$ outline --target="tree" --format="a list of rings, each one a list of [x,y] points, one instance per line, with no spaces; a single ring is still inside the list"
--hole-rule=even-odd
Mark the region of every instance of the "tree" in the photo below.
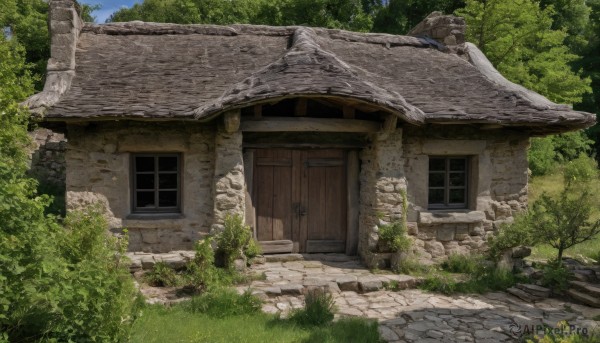
[[[452,13],[466,4],[463,0],[389,0],[386,6],[382,6],[374,16],[373,32],[382,32],[396,34],[406,34],[414,27],[433,11],[440,11],[445,14]]]
[[[538,242],[548,244],[557,249],[557,260],[559,264],[565,250],[573,246],[592,239],[600,233],[600,219],[591,220],[592,211],[596,206],[595,193],[591,186],[590,180],[598,177],[598,171],[594,161],[585,155],[568,163],[565,168],[564,179],[564,189],[558,196],[554,197],[544,193],[532,206],[530,212],[529,223],[534,237],[537,237]]]
[[[578,60],[578,56],[570,52],[564,42],[567,35],[564,31],[551,29],[553,8],[541,9],[537,2],[530,0],[466,0],[466,8],[456,11],[458,15],[464,16],[468,25],[467,30],[467,38],[481,49],[492,63],[506,78],[527,88],[534,90],[555,102],[572,104],[582,100],[583,95],[591,91],[589,78],[583,78],[580,72],[571,71],[570,64]]]

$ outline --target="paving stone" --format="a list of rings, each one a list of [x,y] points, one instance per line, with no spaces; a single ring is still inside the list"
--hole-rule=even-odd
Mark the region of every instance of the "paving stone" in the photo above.
[[[336,278],[336,281],[341,291],[353,291],[358,292],[359,290],[358,286],[357,277],[352,275],[345,275]]]
[[[282,294],[280,287],[269,287],[262,289],[268,296],[278,296]]]
[[[304,259],[304,257],[300,254],[274,254],[270,255],[265,255],[265,260],[267,263],[272,262],[281,262],[300,261]]]
[[[281,293],[281,294],[288,295],[302,295],[304,291],[304,287],[302,285],[298,284],[285,284],[279,286]]]
[[[392,341],[399,340],[400,338],[393,330],[388,327],[384,325],[380,325],[378,328],[379,334],[382,339],[386,341]]]
[[[380,278],[379,277],[371,276],[366,276],[358,278],[358,283],[360,291],[364,293],[368,292],[372,292],[380,290],[383,288],[383,284]]]

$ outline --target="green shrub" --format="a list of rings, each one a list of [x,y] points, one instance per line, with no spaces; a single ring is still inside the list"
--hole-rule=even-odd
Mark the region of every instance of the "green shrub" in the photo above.
[[[186,264],[186,268],[182,274],[182,280],[180,284],[193,288],[196,292],[200,292],[215,286],[227,283],[222,276],[218,269],[214,264],[215,258],[212,246],[212,237],[206,237],[206,238],[195,243],[195,255],[194,259]]]
[[[598,173],[597,162],[592,158],[586,155],[582,155],[576,159],[569,161],[565,166],[563,170],[564,184],[568,187],[572,187],[576,183],[582,183],[587,186],[590,181],[598,177]]]
[[[405,251],[409,249],[411,245],[411,241],[407,234],[406,226],[400,221],[396,221],[391,223],[379,226],[379,230],[378,234],[381,241],[385,242],[390,249],[394,252],[401,251]]]
[[[187,311],[195,313],[201,313],[206,314],[212,317],[222,318],[237,315],[254,314],[260,312],[262,304],[260,299],[251,294],[250,289],[239,295],[235,289],[227,288],[215,288],[210,291],[194,297],[189,301],[182,304]]]
[[[469,274],[477,272],[480,267],[481,263],[483,259],[481,256],[473,255],[451,254],[446,261],[443,262],[441,266],[446,271],[454,273],[467,273]]]
[[[145,280],[149,285],[157,287],[173,287],[177,286],[181,284],[180,278],[174,270],[164,262],[159,262],[154,265],[152,270],[144,275]]]
[[[217,253],[223,255],[225,267],[232,268],[235,259],[245,257],[244,252],[252,239],[252,232],[250,226],[244,225],[242,217],[238,215],[227,215],[224,221],[224,230],[216,236],[217,248]]]
[[[522,212],[514,216],[514,221],[511,223],[503,224],[496,235],[491,238],[488,242],[489,249],[488,253],[490,258],[497,261],[501,256],[502,253],[508,249],[520,246],[531,246],[537,243],[537,240],[532,230],[531,221],[531,214],[527,212]]]
[[[327,324],[333,320],[334,316],[335,303],[331,294],[320,289],[315,289],[307,292],[305,296],[305,308],[293,311],[290,316],[290,320],[302,326],[319,326]]]
[[[244,253],[247,258],[251,260],[252,259],[262,254],[262,248],[255,239],[251,239],[248,243],[244,250]]]
[[[569,282],[573,275],[570,270],[559,261],[555,260],[552,260],[543,268],[542,285],[551,289],[554,293],[559,293],[566,290],[569,286]]]
[[[399,274],[420,275],[428,273],[431,271],[432,267],[421,263],[415,255],[409,252],[405,257],[399,260],[393,267],[393,271]]]
[[[529,168],[533,176],[545,175],[554,169],[555,163],[556,153],[554,149],[554,144],[551,137],[536,138],[530,139],[531,145],[528,154]]]

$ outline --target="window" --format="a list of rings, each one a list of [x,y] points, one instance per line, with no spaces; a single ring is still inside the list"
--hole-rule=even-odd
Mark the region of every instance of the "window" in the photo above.
[[[136,154],[132,156],[132,172],[133,178],[132,182],[133,210],[134,213],[176,213],[180,212],[181,187],[181,179],[180,154]]]
[[[467,197],[468,159],[465,157],[429,157],[429,164],[428,204],[430,209],[459,208],[467,208]]]

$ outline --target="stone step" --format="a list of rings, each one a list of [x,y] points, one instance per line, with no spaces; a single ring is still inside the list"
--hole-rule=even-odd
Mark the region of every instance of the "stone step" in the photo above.
[[[550,296],[551,290],[547,288],[539,286],[532,284],[520,284],[520,283],[515,285],[515,287],[520,289],[536,297],[544,298],[548,298]]]
[[[571,281],[570,284],[576,290],[580,292],[591,296],[597,298],[595,299],[600,299],[600,287],[586,282],[576,281]]]
[[[600,308],[600,298],[580,292],[572,288],[566,291],[566,293],[572,298],[586,305],[593,307]]]
[[[301,254],[293,253],[289,253],[291,254],[268,254],[264,255],[265,261],[265,262],[269,263],[270,262],[284,262],[303,261],[305,257]]]
[[[542,297],[540,297],[529,293],[519,288],[515,287],[512,287],[506,290],[508,293],[513,295],[525,301],[530,302],[534,302],[539,301],[545,299]]]
[[[256,290],[265,294],[270,297],[274,297],[282,295],[299,295],[306,294],[308,290],[315,288],[321,288],[333,293],[337,293],[347,291],[352,291],[358,293],[366,293],[375,292],[384,289],[398,290],[415,288],[421,283],[422,279],[406,275],[369,275],[365,276],[341,275],[334,279],[330,278],[316,277],[307,277],[302,280],[287,283],[268,285],[256,287]]]

